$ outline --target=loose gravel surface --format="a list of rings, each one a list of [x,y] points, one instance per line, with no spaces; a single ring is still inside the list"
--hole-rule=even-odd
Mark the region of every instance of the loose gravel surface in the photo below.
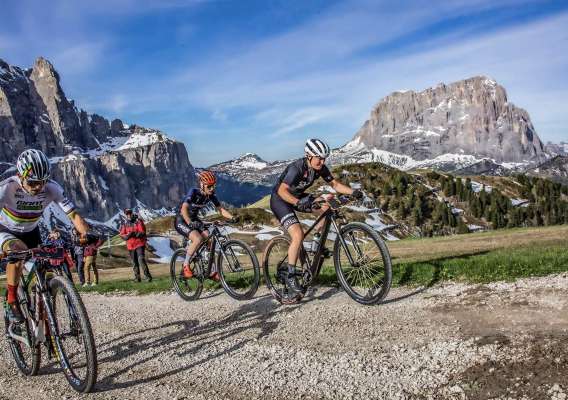
[[[396,399],[568,399],[568,274],[550,277],[484,285],[447,284],[426,289],[393,289],[385,305],[369,307],[356,304],[343,292],[331,287],[319,287],[313,296],[294,306],[280,306],[262,289],[254,300],[238,303],[221,292],[207,293],[198,302],[188,303],[171,294],[140,296],[85,295],[84,299],[92,322],[98,347],[99,375],[95,393],[86,396],[74,393],[54,364],[46,361],[38,377],[25,378],[17,371],[5,340],[0,340],[0,399],[61,399],[82,398],[105,399]]]

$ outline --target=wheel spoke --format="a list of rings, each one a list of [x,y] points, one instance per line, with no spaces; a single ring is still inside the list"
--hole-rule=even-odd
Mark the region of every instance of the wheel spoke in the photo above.
[[[342,233],[347,245],[345,249],[338,243],[339,248],[336,263],[336,268],[340,282],[350,296],[357,301],[367,304],[373,304],[383,298],[390,287],[390,260],[386,247],[381,248],[382,239],[369,226],[359,223],[352,223],[345,226]],[[349,253],[352,257],[354,265],[350,263]],[[385,253],[388,261],[385,265]]]

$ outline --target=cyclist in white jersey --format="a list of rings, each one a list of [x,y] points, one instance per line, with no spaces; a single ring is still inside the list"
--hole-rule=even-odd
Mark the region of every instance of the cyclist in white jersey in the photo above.
[[[82,236],[86,237],[88,229],[88,224],[75,210],[73,203],[67,199],[61,186],[54,181],[49,179],[51,170],[50,162],[43,152],[33,149],[24,151],[17,159],[17,174],[0,182],[0,252],[15,251],[20,251],[39,246],[41,241],[38,224],[45,208],[53,202],[67,214],[75,227]],[[7,292],[7,310],[10,321],[18,323],[23,322],[23,317],[17,303],[17,290],[24,262],[6,264]]]

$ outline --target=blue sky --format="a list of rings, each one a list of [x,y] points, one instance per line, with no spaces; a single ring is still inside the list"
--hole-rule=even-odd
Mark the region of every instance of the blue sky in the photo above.
[[[476,75],[490,75],[507,89],[510,102],[527,109],[542,141],[568,141],[568,1],[457,0],[453,1],[270,1],[99,0],[95,1],[55,0],[49,2],[27,0],[4,2],[0,16],[0,57],[12,64],[28,68],[40,54],[52,61],[62,77],[63,88],[79,107],[104,116],[159,129],[184,142],[194,165],[201,166],[230,159],[245,152],[254,152],[269,160],[300,156],[306,137],[320,137],[336,147],[350,140],[369,115],[372,107],[383,97],[398,89],[422,90],[441,82],[447,83]]]

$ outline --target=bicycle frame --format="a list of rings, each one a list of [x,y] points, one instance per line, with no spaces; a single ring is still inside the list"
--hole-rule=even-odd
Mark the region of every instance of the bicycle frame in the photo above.
[[[14,324],[10,324],[8,328],[8,334],[14,339],[24,344],[29,347],[34,347],[41,343],[47,343],[48,337],[51,341],[57,358],[60,363],[62,358],[55,340],[55,336],[59,336],[57,324],[54,318],[54,314],[51,295],[49,291],[47,273],[52,272],[60,276],[66,276],[60,266],[55,266],[48,264],[47,260],[39,259],[34,259],[32,267],[26,277],[23,274],[20,278],[20,287],[24,296],[24,307],[21,307],[25,317],[31,324],[31,340],[18,335],[14,331]],[[35,309],[30,310],[31,298],[29,292],[30,286],[35,297]],[[69,368],[67,361],[63,356],[64,365]],[[35,315],[30,315],[31,311]],[[46,337],[46,331],[49,333]]]
[[[209,233],[208,237],[204,240],[196,250],[194,254],[194,258],[198,256],[204,251],[209,251],[209,255],[207,263],[207,268],[204,272],[207,276],[211,274],[212,267],[215,260],[215,251],[217,244],[221,243],[225,238],[221,233],[218,228],[215,224],[211,224],[207,229]],[[226,254],[221,247],[221,253],[224,259],[228,262]]]
[[[324,225],[321,233],[321,237],[312,261],[310,258],[302,243],[301,251],[306,259],[309,267],[312,274],[312,278],[318,276],[324,261],[323,253],[325,248],[325,244],[331,227],[334,228],[350,262],[353,263],[354,261],[347,244],[344,238],[340,234],[340,227],[337,222],[337,218],[340,217],[338,210],[330,206],[327,210],[318,217],[314,223],[310,226],[308,230],[304,232],[304,237],[308,236],[323,219],[325,219]]]

